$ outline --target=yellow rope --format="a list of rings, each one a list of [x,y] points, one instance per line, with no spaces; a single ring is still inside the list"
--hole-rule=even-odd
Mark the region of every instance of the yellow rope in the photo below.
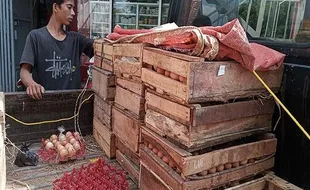
[[[76,114],[72,116],[67,118],[63,118],[55,120],[51,120],[38,122],[27,123],[19,120],[12,116],[6,113],[4,114],[13,120],[17,122],[26,126],[32,126],[44,124],[53,123],[58,123],[58,122],[71,120],[78,116],[80,112],[80,110],[78,110],[77,114]],[[94,95],[92,93],[89,97],[84,100],[83,101],[81,104],[82,105],[87,101]]]
[[[257,78],[264,86],[274,98],[278,103],[285,111],[295,123],[306,136],[310,141],[310,136],[307,132],[296,119],[285,106],[277,97],[271,90],[267,85],[253,69],[254,76],[255,75]]]

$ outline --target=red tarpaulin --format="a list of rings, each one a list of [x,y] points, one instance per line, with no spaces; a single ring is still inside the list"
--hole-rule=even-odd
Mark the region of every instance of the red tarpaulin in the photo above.
[[[240,63],[245,68],[251,71],[253,70],[260,71],[273,70],[279,68],[283,62],[285,55],[269,48],[255,43],[249,43],[244,30],[238,20],[236,19],[222,26],[214,27],[207,26],[199,28],[191,26],[162,31],[150,30],[145,30],[123,29],[118,26],[115,27],[114,32],[107,36],[107,41],[113,43],[139,43],[144,42],[149,43],[161,48],[169,50],[174,50],[196,56],[204,57],[209,60],[234,60]]]

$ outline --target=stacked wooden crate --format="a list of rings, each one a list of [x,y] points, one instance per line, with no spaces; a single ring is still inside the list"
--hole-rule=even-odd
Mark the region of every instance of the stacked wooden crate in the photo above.
[[[116,154],[116,158],[122,166],[130,175],[133,180],[138,184],[140,160],[139,154],[140,138],[140,131],[144,123],[145,107],[144,109],[145,97],[145,88],[141,80],[142,56],[143,48],[146,44],[113,44],[113,60],[114,72],[116,76],[116,88],[115,103],[113,108],[112,119],[113,123],[112,125],[113,131],[116,136],[116,145],[117,149]]]
[[[95,57],[94,66],[92,70],[92,86],[94,93],[95,91],[94,106],[93,133],[94,137],[109,158],[115,158],[116,153],[115,136],[112,131],[112,107],[114,102],[116,89],[115,84],[115,76],[113,72],[111,45],[107,45],[100,40],[95,40],[94,46],[95,52]]]
[[[267,171],[273,167],[277,141],[275,137],[270,133],[272,116],[274,108],[274,100],[266,98],[266,91],[253,74],[234,62],[205,62],[202,58],[185,55],[153,48],[146,47],[143,51],[142,81],[149,87],[145,94],[146,104],[145,125],[142,129],[141,134],[140,159],[141,164],[140,173],[140,189],[147,189],[151,188],[156,189],[207,189],[225,186],[238,181]],[[258,73],[273,91],[278,91],[281,83],[283,68],[275,71]]]

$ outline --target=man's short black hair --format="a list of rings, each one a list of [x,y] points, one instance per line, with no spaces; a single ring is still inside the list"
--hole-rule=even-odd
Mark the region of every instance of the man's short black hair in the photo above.
[[[53,12],[53,4],[55,3],[60,6],[63,2],[64,4],[64,0],[45,0],[46,5],[48,13],[49,12],[52,16]]]
[[[193,24],[193,26],[199,27],[206,26],[212,26],[212,24],[211,19],[207,16],[203,15],[199,15],[194,19]]]

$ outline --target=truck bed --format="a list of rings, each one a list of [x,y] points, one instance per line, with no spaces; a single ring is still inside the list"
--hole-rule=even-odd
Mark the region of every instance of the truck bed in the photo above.
[[[121,168],[117,161],[114,159],[108,159],[95,141],[92,136],[87,136],[83,138],[87,141],[87,147],[92,150],[87,150],[85,158],[78,159],[74,161],[67,162],[63,164],[50,164],[39,162],[38,166],[19,167],[13,164],[14,161],[9,155],[8,149],[12,151],[12,147],[8,147],[6,152],[7,158],[7,174],[6,172],[7,178],[6,189],[11,190],[20,190],[27,189],[26,186],[19,183],[20,182],[26,183],[30,188],[31,190],[40,189],[48,190],[49,189],[53,189],[52,183],[54,180],[63,176],[64,172],[70,172],[74,168],[80,168],[83,164],[85,165],[89,164],[93,160],[100,157],[104,159],[108,163],[112,165],[116,165],[117,168]],[[127,180],[131,189],[138,189],[136,184],[127,176]],[[30,150],[36,151],[40,149],[41,143],[36,143],[30,146]]]

